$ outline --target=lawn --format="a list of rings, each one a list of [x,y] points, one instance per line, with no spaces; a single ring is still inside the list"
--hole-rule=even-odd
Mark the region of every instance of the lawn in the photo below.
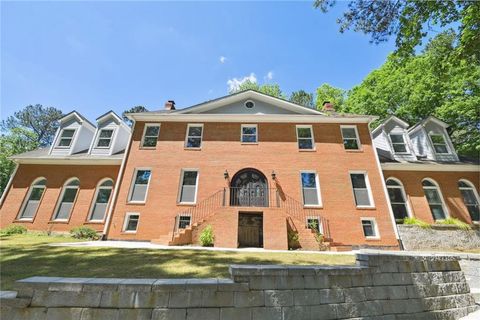
[[[0,238],[0,290],[12,289],[15,280],[33,276],[92,277],[164,278],[197,277],[229,277],[228,268],[229,264],[284,264],[307,265],[319,264],[326,265],[345,265],[354,263],[354,256],[348,255],[309,254],[294,252],[289,253],[212,251],[180,250],[138,249],[55,247],[48,245],[54,243],[75,241],[74,238],[30,233],[21,235],[4,236]]]

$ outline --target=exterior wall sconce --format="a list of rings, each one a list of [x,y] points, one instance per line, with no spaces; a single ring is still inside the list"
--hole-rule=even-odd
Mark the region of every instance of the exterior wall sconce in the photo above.
[[[272,171],[271,176],[273,180],[276,180],[276,175],[275,171]]]
[[[229,174],[227,170],[225,170],[224,175],[224,179],[228,179],[229,178]]]

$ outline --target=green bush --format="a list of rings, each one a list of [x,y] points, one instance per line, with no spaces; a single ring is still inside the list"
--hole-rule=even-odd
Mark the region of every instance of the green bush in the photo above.
[[[291,230],[289,230],[287,234],[288,238],[288,245],[289,249],[297,249],[300,247],[299,238],[298,232]]]
[[[425,229],[427,228],[431,228],[431,225],[419,219],[413,217],[411,218],[404,218],[403,223],[405,225],[415,225]]]
[[[17,234],[23,234],[27,232],[27,228],[21,225],[10,225],[5,228],[1,230],[0,231],[0,235],[5,235],[5,236]]]
[[[456,218],[448,218],[446,219],[437,221],[436,224],[446,225],[450,225],[458,227],[459,229],[466,230],[470,230],[471,228],[472,227],[468,224]]]
[[[200,235],[200,242],[202,246],[206,247],[210,247],[214,245],[214,239],[215,239],[211,225],[207,225],[202,231]]]
[[[95,240],[99,239],[97,232],[93,229],[89,227],[83,226],[79,226],[81,227],[76,227],[70,230],[70,234],[75,238],[80,239],[84,239]]]

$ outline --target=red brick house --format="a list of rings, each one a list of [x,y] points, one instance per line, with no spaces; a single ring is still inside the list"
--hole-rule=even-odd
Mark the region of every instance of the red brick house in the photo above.
[[[1,227],[14,223],[38,230],[67,231],[78,225],[91,225],[108,239],[129,240],[145,240],[169,245],[197,243],[199,235],[205,226],[211,225],[215,236],[215,247],[255,246],[270,249],[286,249],[295,245],[305,249],[319,248],[315,235],[317,231],[323,234],[326,243],[333,249],[362,247],[398,248],[395,217],[399,217],[400,204],[387,195],[397,194],[390,181],[402,181],[402,195],[411,190],[413,197],[404,200],[405,207],[418,208],[407,215],[419,215],[423,220],[428,207],[437,212],[435,203],[424,205],[425,193],[421,196],[418,189],[418,171],[412,169],[408,158],[396,160],[396,155],[382,147],[377,128],[372,139],[368,125],[376,117],[335,113],[329,105],[321,112],[253,91],[245,91],[176,111],[173,101],[166,102],[165,110],[128,115],[134,122],[131,134],[119,117],[111,112],[99,118],[97,128],[75,112],[62,119],[54,144],[50,150],[39,150],[13,157],[19,165],[2,199],[0,210]],[[469,222],[468,215],[478,209],[478,165],[468,165],[456,158],[445,169],[452,170],[450,178],[446,178],[449,191],[453,180],[464,181],[472,187],[450,192],[447,197],[457,204],[465,193],[472,194],[477,202],[448,212]],[[417,150],[412,148],[411,161],[416,164]],[[431,198],[432,192],[426,185],[422,190]],[[445,183],[441,179],[429,174],[436,183]],[[449,150],[454,150],[446,134]],[[292,241],[292,235],[297,235],[299,241]],[[428,161],[439,165],[437,158]],[[411,142],[415,142],[413,126]]]

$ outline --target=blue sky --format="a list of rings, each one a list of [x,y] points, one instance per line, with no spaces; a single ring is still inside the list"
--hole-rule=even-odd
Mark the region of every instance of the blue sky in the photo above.
[[[347,89],[357,84],[372,70],[379,67],[394,48],[393,40],[381,45],[370,44],[368,36],[352,32],[340,34],[336,19],[346,7],[346,3],[340,3],[328,15],[312,8],[312,1],[304,2],[205,2],[201,3],[185,2],[174,3],[164,2],[1,2],[1,118],[5,117],[29,104],[40,104],[57,107],[66,112],[76,109],[92,120],[111,108],[118,113],[135,105],[143,105],[152,110],[161,109],[166,100],[174,99],[178,107],[185,107],[227,94],[230,85],[234,85],[246,77],[253,77],[259,82],[278,83],[286,93],[300,89],[313,91],[324,82]]]

